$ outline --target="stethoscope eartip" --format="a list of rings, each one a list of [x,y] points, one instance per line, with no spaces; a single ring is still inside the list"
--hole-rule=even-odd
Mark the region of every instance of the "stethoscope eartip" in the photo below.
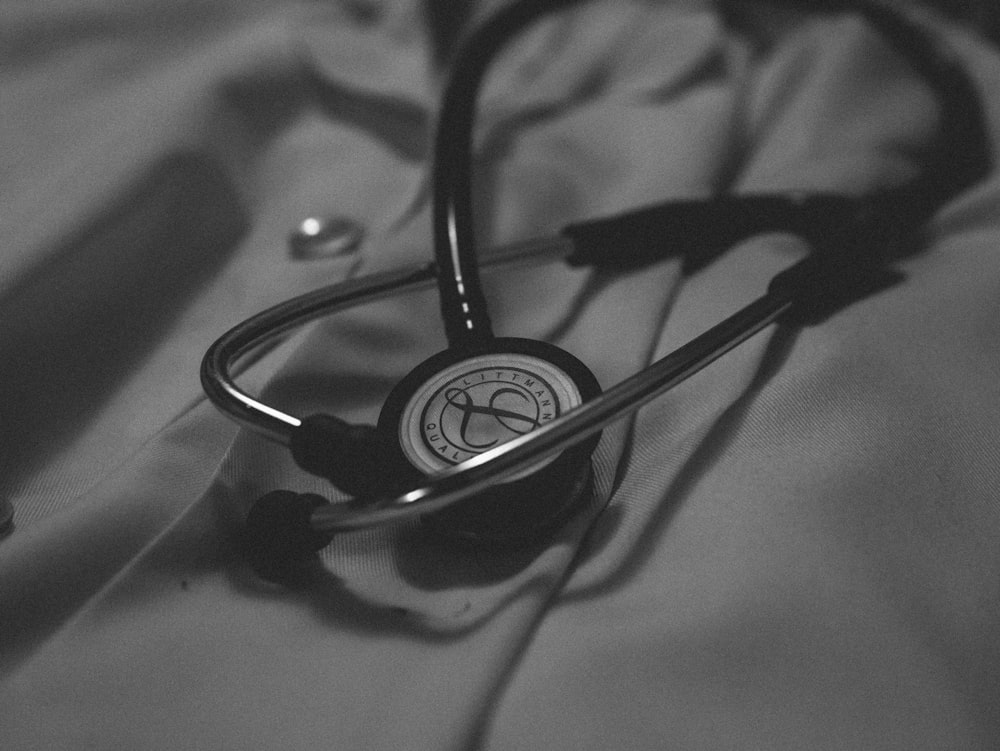
[[[329,504],[328,500],[316,494],[302,494],[284,490],[277,490],[265,494],[251,506],[244,525],[242,543],[246,557],[257,574],[268,580],[285,583],[306,569],[315,558],[315,553],[327,545],[332,538],[332,534],[315,531],[310,524],[311,515],[316,508]]]

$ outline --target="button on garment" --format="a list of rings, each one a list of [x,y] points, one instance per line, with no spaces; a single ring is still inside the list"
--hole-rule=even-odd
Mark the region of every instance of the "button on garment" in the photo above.
[[[289,241],[290,251],[293,258],[308,259],[333,257],[352,254],[359,250],[364,236],[364,227],[349,219],[338,217],[326,218],[308,217],[301,222],[292,233]]]

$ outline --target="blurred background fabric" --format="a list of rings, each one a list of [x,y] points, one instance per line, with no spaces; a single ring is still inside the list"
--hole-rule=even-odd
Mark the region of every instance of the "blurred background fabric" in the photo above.
[[[0,541],[0,744],[4,749],[219,748],[608,749],[991,749],[1000,737],[1000,328],[1000,183],[993,172],[940,209],[901,268],[905,280],[811,328],[776,327],[605,433],[596,454],[592,503],[547,545],[511,552],[449,547],[410,524],[338,536],[323,553],[324,578],[294,590],[259,581],[234,542],[247,505],[272,488],[343,496],[297,469],[284,450],[233,426],[204,400],[197,374],[203,350],[228,327],[278,301],[350,276],[430,259],[429,138],[448,59],[465,30],[505,3],[334,1],[8,2],[0,40],[0,489],[15,506],[15,529]],[[482,95],[475,158],[479,237],[484,247],[659,201],[722,192],[868,191],[913,178],[939,138],[935,98],[899,55],[855,14],[784,4],[731,31],[714,3],[596,0],[539,23],[498,60]],[[741,243],[705,269],[687,275],[676,258],[621,274],[553,266],[486,278],[490,307],[498,333],[552,340],[587,363],[607,388],[761,294],[771,276],[808,250],[796,238],[771,233]],[[244,367],[240,384],[299,414],[316,409],[371,422],[389,389],[414,365],[445,345],[434,295],[419,293],[338,315],[308,328]],[[986,3],[899,4],[928,26],[976,84],[996,158],[1000,105],[997,11]],[[303,258],[288,251],[288,236],[306,216],[343,218],[365,230],[357,253]]]

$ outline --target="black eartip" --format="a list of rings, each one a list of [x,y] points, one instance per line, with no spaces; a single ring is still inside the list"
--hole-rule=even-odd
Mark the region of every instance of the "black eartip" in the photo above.
[[[332,535],[315,531],[310,525],[311,514],[317,508],[330,502],[317,494],[301,494],[283,490],[269,492],[256,501],[251,508],[245,522],[243,542],[246,556],[254,570],[263,578],[284,583],[295,578],[315,559],[315,553],[330,542]]]
[[[306,417],[292,435],[290,447],[296,463],[308,472],[328,479],[338,488],[355,497],[369,497],[392,493],[397,488],[404,487],[408,478],[401,478],[394,470],[390,460],[391,450],[384,437],[374,426],[350,424],[333,416],[319,414]]]

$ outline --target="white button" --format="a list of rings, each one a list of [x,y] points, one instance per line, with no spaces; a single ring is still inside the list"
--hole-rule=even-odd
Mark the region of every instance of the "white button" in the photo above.
[[[289,242],[292,257],[299,259],[316,259],[350,255],[358,251],[364,238],[364,228],[355,221],[342,217],[326,218],[308,217],[292,232]]]

